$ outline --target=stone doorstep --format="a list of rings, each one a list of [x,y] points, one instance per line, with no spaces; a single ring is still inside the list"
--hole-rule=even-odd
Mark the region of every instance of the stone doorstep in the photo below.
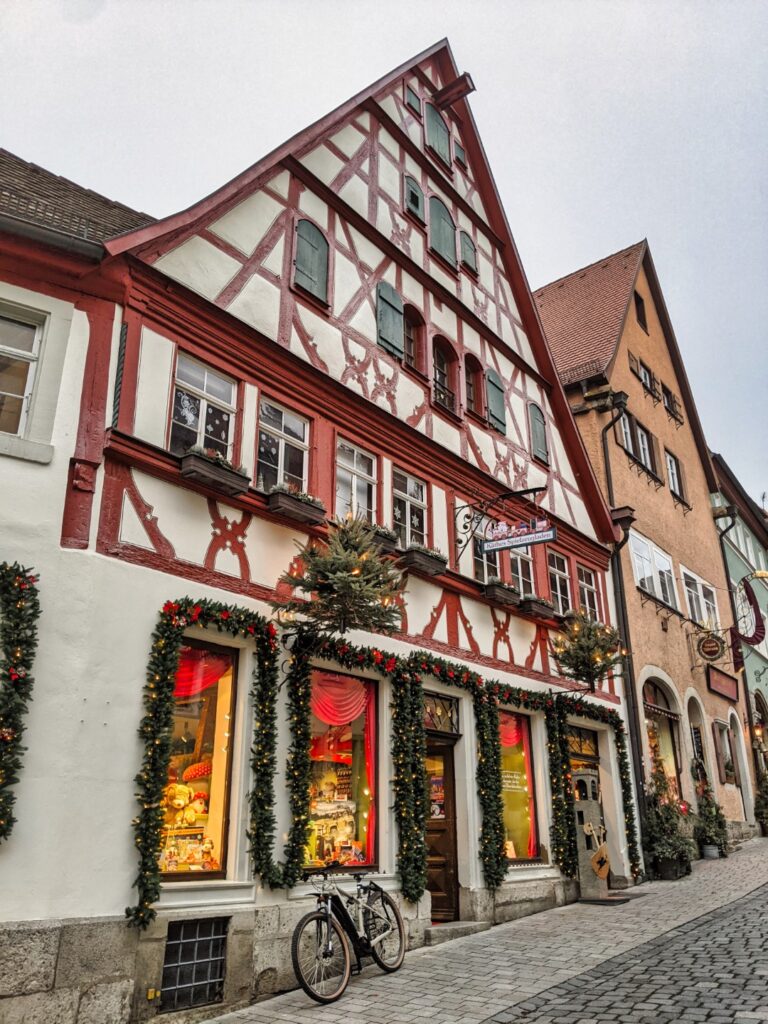
[[[446,942],[491,929],[491,921],[458,921],[456,922],[447,922],[426,927],[424,931],[425,945],[430,946],[435,946]]]

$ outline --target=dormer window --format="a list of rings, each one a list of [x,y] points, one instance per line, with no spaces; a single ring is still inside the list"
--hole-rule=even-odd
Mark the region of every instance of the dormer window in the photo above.
[[[451,163],[450,144],[450,134],[447,126],[441,114],[432,104],[426,104],[426,143],[435,153],[443,163],[450,167]]]

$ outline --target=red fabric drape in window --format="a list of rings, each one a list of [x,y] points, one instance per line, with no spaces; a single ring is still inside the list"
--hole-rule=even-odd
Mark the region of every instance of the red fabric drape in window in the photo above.
[[[174,694],[175,699],[186,699],[197,695],[216,683],[231,666],[231,658],[198,648],[182,648],[179,664],[175,679]]]
[[[507,712],[499,711],[499,728],[500,740],[502,747],[513,747],[522,744],[525,764],[526,777],[529,799],[529,836],[527,856],[531,858],[535,857],[538,851],[536,817],[535,812],[535,800],[533,790],[532,762],[529,723],[525,717]]]
[[[347,676],[324,672],[313,672],[312,677],[311,702],[312,713],[323,722],[332,726],[346,725],[352,722],[362,714],[366,705],[366,687],[362,681]]]

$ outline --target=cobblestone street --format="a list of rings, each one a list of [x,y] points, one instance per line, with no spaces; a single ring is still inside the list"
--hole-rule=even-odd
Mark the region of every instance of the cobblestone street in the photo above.
[[[316,1006],[299,990],[217,1018],[218,1024],[397,1024],[423,1020],[436,1024],[514,1024],[597,1024],[690,1021],[737,1024],[768,1019],[768,840],[752,840],[727,860],[698,862],[690,877],[675,883],[658,882],[640,887],[628,903],[613,908],[579,904],[549,911],[444,945],[413,951],[397,974],[387,976],[372,966],[354,979],[340,1001],[327,1007]]]

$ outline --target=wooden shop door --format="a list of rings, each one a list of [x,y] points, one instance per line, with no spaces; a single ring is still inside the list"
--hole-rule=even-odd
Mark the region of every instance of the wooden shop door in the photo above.
[[[429,802],[426,835],[428,852],[427,863],[428,879],[427,886],[431,894],[432,904],[431,918],[436,921],[452,921],[458,919],[458,885],[453,747],[452,742],[427,736],[426,768]]]

